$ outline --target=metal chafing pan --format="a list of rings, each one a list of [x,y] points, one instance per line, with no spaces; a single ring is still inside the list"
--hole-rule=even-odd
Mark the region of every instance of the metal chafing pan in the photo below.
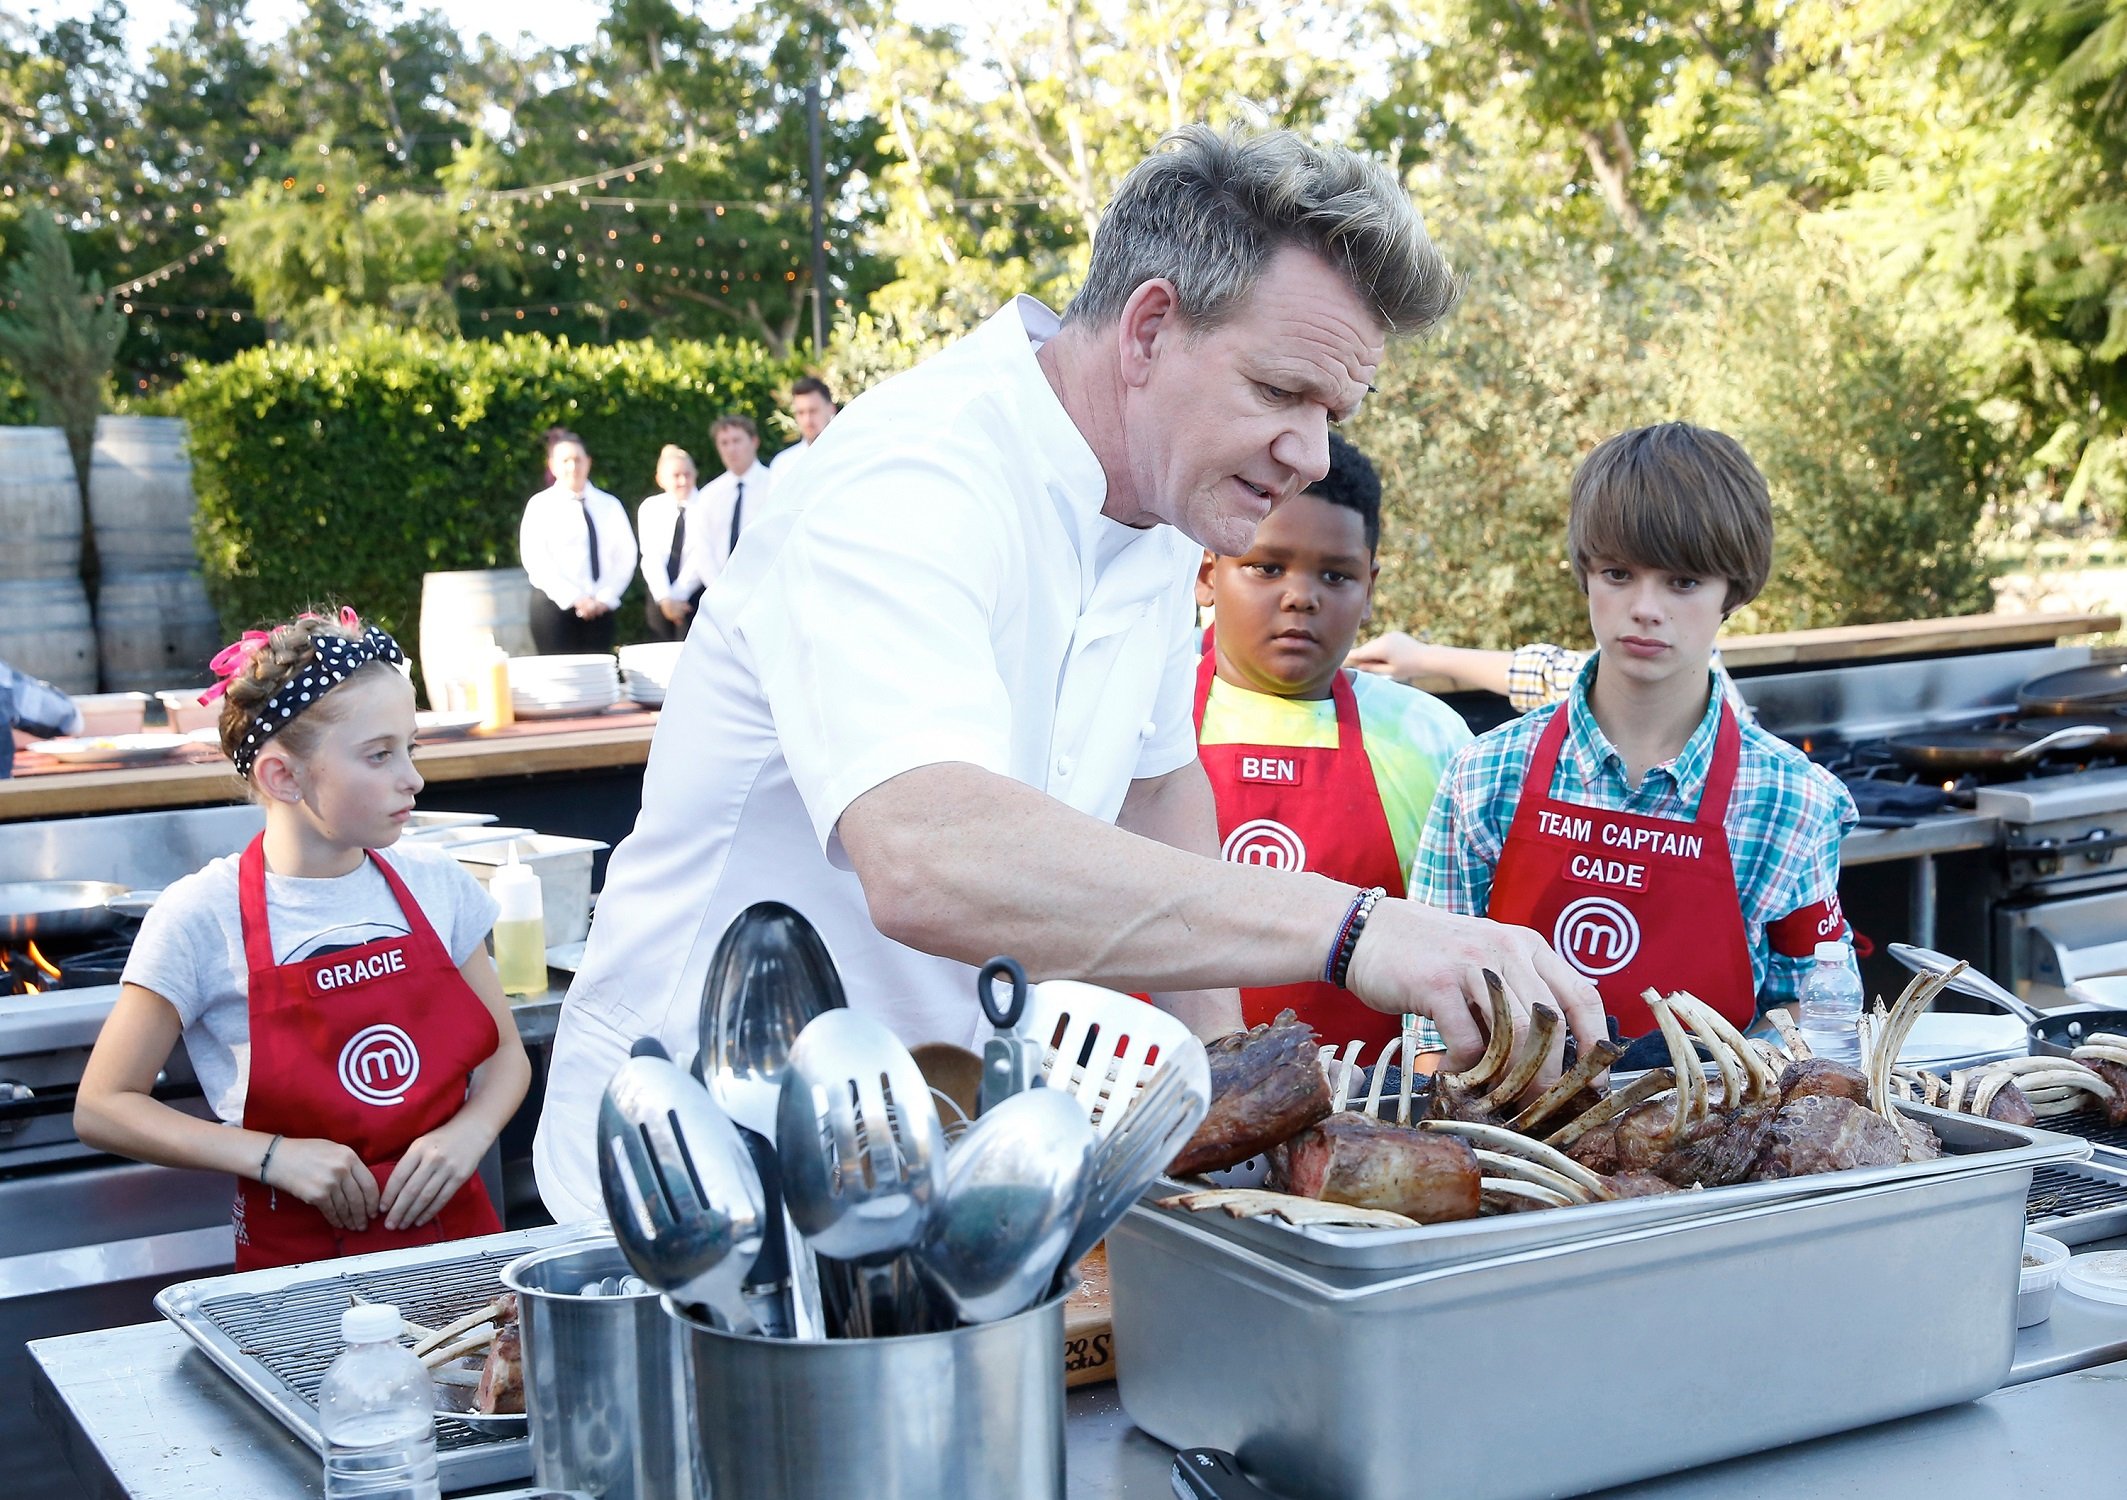
[[[109,901],[125,894],[125,886],[107,882],[83,881],[32,881],[0,883],[0,941],[71,935],[100,931],[116,924],[119,915],[108,906]]]
[[[1950,1152],[1937,1161],[1856,1170],[1399,1229],[1371,1229],[1289,1225],[1270,1219],[1234,1219],[1219,1211],[1145,1209],[1186,1219],[1216,1237],[1325,1274],[1399,1272],[1435,1269],[1522,1250],[1535,1249],[1685,1221],[1711,1213],[1791,1202],[1888,1182],[1922,1182],[1972,1173],[1974,1152],[1999,1169],[2086,1158],[2092,1154],[2088,1141],[1915,1106],[1900,1106],[1928,1121]],[[1186,1192],[1199,1185],[1162,1177],[1150,1200]]]
[[[519,1231],[429,1246],[176,1283],[156,1295],[155,1307],[262,1408],[322,1457],[324,1446],[315,1400],[324,1372],[340,1351],[339,1320],[353,1294],[399,1306],[402,1317],[433,1326],[449,1322],[502,1292],[500,1268],[528,1250],[563,1244],[599,1231],[601,1226],[578,1224]],[[528,1438],[481,1431],[448,1416],[437,1425],[439,1477],[446,1492],[526,1479],[533,1473]]]
[[[1169,1444],[1228,1448],[1263,1483],[1296,1500],[1403,1500],[1416,1493],[1494,1500],[1577,1494],[1976,1398],[1996,1388],[2011,1367],[2026,1194],[2036,1165],[2078,1160],[2089,1148],[2075,1140],[1916,1107],[1953,1154],[1943,1162],[1824,1176],[1822,1192],[1768,1197],[1741,1188],[1701,1193],[1692,1214],[1583,1237],[1571,1224],[1586,1208],[1516,1216],[1559,1226],[1546,1241],[1512,1223],[1490,1253],[1440,1264],[1415,1255],[1409,1268],[1334,1269],[1240,1240],[1200,1218],[1138,1205],[1108,1238],[1122,1403],[1135,1424]]]

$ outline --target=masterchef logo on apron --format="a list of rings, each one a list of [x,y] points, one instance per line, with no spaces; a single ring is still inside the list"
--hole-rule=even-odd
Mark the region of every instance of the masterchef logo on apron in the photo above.
[[[1231,863],[1260,866],[1280,871],[1295,872],[1306,869],[1307,850],[1303,841],[1292,829],[1274,819],[1256,818],[1245,822],[1234,828],[1221,844],[1221,859]]]
[[[411,1037],[396,1025],[380,1024],[364,1028],[349,1039],[338,1057],[338,1076],[344,1088],[357,1101],[376,1106],[393,1106],[403,1103],[407,1091],[419,1076],[422,1061]]]
[[[1641,939],[1639,925],[1631,911],[1616,901],[1600,897],[1584,897],[1569,903],[1560,913],[1553,931],[1553,948],[1580,972],[1594,979],[1614,973],[1628,965],[1638,953]]]

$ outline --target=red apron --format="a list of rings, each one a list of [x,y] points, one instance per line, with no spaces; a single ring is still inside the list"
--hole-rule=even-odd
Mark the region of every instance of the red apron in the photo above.
[[[1381,886],[1397,898],[1405,893],[1404,875],[1364,744],[1355,696],[1342,670],[1331,683],[1339,738],[1335,749],[1239,744],[1200,745],[1198,754],[1214,790],[1222,856],[1228,862],[1316,872],[1363,887]],[[1396,1039],[1402,1018],[1371,1009],[1348,991],[1318,980],[1302,983],[1240,990],[1245,1021],[1251,1026],[1272,1020],[1289,1007],[1328,1044],[1360,1039],[1373,1046]],[[1215,666],[1215,652],[1207,642],[1196,689],[1195,718],[1200,737]]]
[[[1651,818],[1563,801],[1549,795],[1567,725],[1567,705],[1556,709],[1537,742],[1494,878],[1488,916],[1538,931],[1575,968],[1595,982],[1627,1040],[1655,1030],[1653,1015],[1641,997],[1642,990],[1690,991],[1740,1028],[1756,1015],[1753,970],[1724,821],[1739,760],[1740,733],[1732,710],[1724,701],[1709,771],[1694,820]]]
[[[406,918],[409,933],[285,965],[275,964],[270,938],[262,835],[245,850],[239,865],[240,910],[248,965],[250,1062],[243,1127],[294,1138],[321,1138],[347,1145],[369,1166],[381,1193],[407,1146],[452,1118],[464,1103],[471,1072],[494,1053],[500,1039],[493,1017],[453,963],[396,871],[371,854]],[[309,1204],[248,1179],[240,1180],[234,1209],[238,1271],[428,1244],[501,1231],[501,1224],[477,1174],[425,1225],[394,1231],[383,1229],[381,1214],[358,1234],[335,1229]]]

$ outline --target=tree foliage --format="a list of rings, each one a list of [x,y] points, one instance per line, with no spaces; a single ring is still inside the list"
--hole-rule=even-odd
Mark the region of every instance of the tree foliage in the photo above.
[[[44,211],[34,209],[19,220],[18,232],[24,247],[0,278],[6,308],[0,311],[0,355],[12,364],[32,397],[40,421],[65,430],[79,479],[85,487],[97,416],[105,409],[106,387],[116,349],[125,331],[125,319],[117,307],[103,302],[96,277],[77,278],[64,233]]]

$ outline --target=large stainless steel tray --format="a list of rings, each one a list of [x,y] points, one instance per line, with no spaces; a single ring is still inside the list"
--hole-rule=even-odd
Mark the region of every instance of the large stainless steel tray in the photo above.
[[[1371,1273],[1424,1269],[1702,1217],[1708,1214],[1815,1197],[1884,1182],[1919,1182],[1973,1171],[1968,1155],[1985,1152],[1994,1169],[2028,1168],[2043,1162],[2079,1161],[2092,1155],[2089,1144],[2077,1138],[1906,1104],[1907,1112],[1924,1119],[1943,1141],[1947,1155],[1937,1161],[1812,1176],[1403,1229],[1363,1229],[1289,1225],[1266,1219],[1236,1220],[1218,1211],[1155,1210],[1183,1215],[1213,1235],[1277,1258],[1336,1272]],[[1162,1177],[1151,1197],[1166,1197],[1200,1185]]]
[[[1884,1173],[1827,1174],[1826,1190],[1808,1196],[1702,1195],[1698,1214],[1536,1244],[1500,1239],[1496,1253],[1384,1270],[1312,1265],[1291,1252],[1299,1236],[1247,1243],[1206,1219],[1138,1205],[1108,1238],[1121,1401],[1137,1426],[1173,1445],[1226,1447],[1268,1486],[1297,1500],[1405,1500],[1415,1494],[1506,1500],[1578,1494],[1975,1398],[1997,1388],[2011,1367],[2025,1202],[2035,1165],[2078,1159],[2085,1143],[1973,1121],[1981,1137],[1922,1110],[1950,1144],[2006,1132],[2009,1144]],[[1520,1217],[1565,1221],[1589,1209]]]
[[[190,1281],[166,1287],[155,1299],[156,1308],[265,1410],[323,1458],[324,1446],[315,1400],[324,1373],[339,1351],[338,1321],[352,1293],[395,1305],[412,1321],[440,1327],[500,1292],[500,1268],[527,1250],[567,1242],[593,1232],[591,1225],[544,1227],[426,1247]],[[533,1472],[529,1441],[523,1436],[501,1437],[446,1418],[436,1426],[441,1488],[451,1492],[529,1478]]]

